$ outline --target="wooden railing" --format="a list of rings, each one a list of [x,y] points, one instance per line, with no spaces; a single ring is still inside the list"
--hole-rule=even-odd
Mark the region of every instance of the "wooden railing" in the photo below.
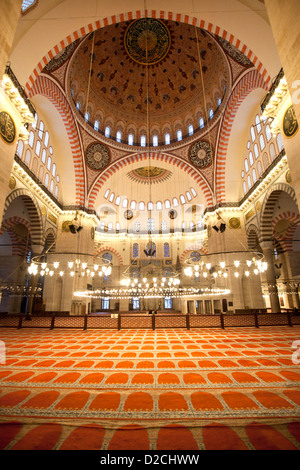
[[[114,329],[118,330],[125,329],[151,329],[153,330],[171,328],[177,328],[190,330],[196,328],[209,328],[252,327],[258,328],[265,326],[289,326],[300,325],[300,314],[289,310],[278,313],[256,313],[258,312],[227,314],[222,313],[210,315],[206,314],[154,314],[150,315],[146,314],[123,314],[115,313],[111,314],[89,315],[68,315],[56,314],[40,316],[31,316],[20,314],[9,314],[0,316],[0,327],[13,328],[40,328],[55,329],[59,328],[70,329]]]

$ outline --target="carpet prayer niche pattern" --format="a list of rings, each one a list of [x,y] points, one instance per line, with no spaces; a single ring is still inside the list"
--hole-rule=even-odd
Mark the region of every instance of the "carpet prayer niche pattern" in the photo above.
[[[0,449],[13,449],[70,450],[74,449],[101,450],[134,450],[269,449],[300,450],[300,366],[292,362],[293,342],[300,339],[300,327],[239,328],[196,330],[90,330],[0,329],[0,338],[5,344],[6,362],[0,365]]]

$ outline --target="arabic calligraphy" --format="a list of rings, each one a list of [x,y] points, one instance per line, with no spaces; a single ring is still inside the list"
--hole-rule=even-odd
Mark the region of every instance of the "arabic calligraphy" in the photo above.
[[[10,115],[5,111],[1,111],[3,112],[0,112],[0,134],[2,138],[5,142],[10,144],[14,142],[16,135],[16,130],[14,122]]]
[[[298,123],[293,106],[291,105],[287,110],[284,116],[283,121],[283,128],[284,134],[288,137],[292,137],[298,130]]]

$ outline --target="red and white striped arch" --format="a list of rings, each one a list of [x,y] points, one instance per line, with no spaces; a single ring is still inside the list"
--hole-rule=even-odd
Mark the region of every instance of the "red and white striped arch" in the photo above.
[[[264,88],[267,92],[268,88],[267,85],[262,76],[257,69],[251,71],[244,75],[234,88],[227,104],[221,127],[221,131],[216,154],[216,171],[215,175],[216,183],[216,191],[217,203],[224,202],[226,201],[225,179],[226,173],[227,150],[231,132],[236,114],[241,104],[251,91],[258,88]]]
[[[244,55],[250,59],[260,74],[263,80],[267,85],[271,85],[271,78],[264,66],[252,50],[251,50],[236,37],[220,27],[209,22],[202,20],[190,15],[158,10],[138,10],[111,16],[101,19],[82,27],[63,39],[50,50],[45,55],[40,61],[32,72],[26,85],[26,89],[29,93],[40,73],[53,57],[74,41],[90,33],[103,27],[125,21],[147,17],[156,18],[175,21],[193,25],[206,30],[211,33],[216,34],[229,42],[240,50]]]
[[[284,251],[289,251],[289,252],[293,251],[294,234],[297,228],[300,227],[300,217],[299,213],[289,211],[285,211],[275,217],[272,221],[272,226],[273,232],[275,239],[279,241]],[[277,223],[282,220],[289,220],[291,223],[291,225],[285,233],[281,234],[277,234],[274,230]]]
[[[195,244],[195,247],[191,246],[182,253],[180,257],[180,262],[182,263],[184,261],[185,257],[188,253],[190,253],[194,251],[199,251],[203,253],[204,255],[208,254],[208,250],[207,249],[203,247],[199,248],[199,244]]]
[[[89,193],[88,200],[88,209],[94,209],[96,198],[100,189],[111,176],[119,170],[126,166],[136,162],[148,160],[151,158],[151,160],[162,161],[170,164],[176,166],[187,173],[189,177],[194,179],[202,191],[208,208],[213,205],[213,199],[212,190],[201,174],[192,166],[185,161],[177,157],[171,156],[164,153],[156,152],[151,152],[149,153],[135,154],[121,159],[115,162],[106,170],[101,174],[94,184]]]
[[[123,265],[123,259],[119,252],[115,249],[109,246],[101,246],[96,252],[94,255],[94,259],[95,258],[102,252],[104,252],[108,251],[116,255],[119,261],[120,265]]]
[[[26,240],[22,239],[12,230],[15,225],[22,224],[28,229],[29,235],[31,235],[31,224],[26,219],[19,217],[16,216],[5,219],[2,223],[0,230],[0,238],[6,231],[10,237],[11,243],[11,254],[14,255],[25,256],[26,246],[27,245]],[[30,239],[29,242],[30,245]]]
[[[31,89],[29,94],[30,98],[38,94],[44,96],[50,100],[58,111],[59,112],[65,127],[70,143],[73,159],[75,175],[76,193],[76,205],[84,205],[85,201],[85,181],[83,160],[79,138],[77,129],[71,108],[64,94],[53,80],[43,75],[38,76]]]

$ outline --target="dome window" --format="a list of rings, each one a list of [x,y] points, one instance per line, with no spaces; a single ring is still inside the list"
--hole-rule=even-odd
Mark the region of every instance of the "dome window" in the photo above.
[[[122,134],[119,130],[116,135],[116,140],[117,142],[121,142],[122,136]]]
[[[169,145],[170,143],[170,135],[171,134],[167,133],[165,135],[165,145]]]
[[[105,137],[108,138],[110,137],[110,127],[108,126],[106,127],[105,128]]]
[[[153,137],[153,146],[158,146],[158,137],[159,136],[155,135]]]

